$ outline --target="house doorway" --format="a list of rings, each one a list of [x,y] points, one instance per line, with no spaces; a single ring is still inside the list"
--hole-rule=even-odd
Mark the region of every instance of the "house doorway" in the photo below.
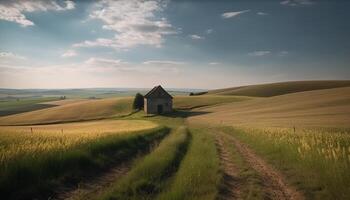
[[[163,105],[157,105],[157,112],[158,114],[162,114],[163,112]]]

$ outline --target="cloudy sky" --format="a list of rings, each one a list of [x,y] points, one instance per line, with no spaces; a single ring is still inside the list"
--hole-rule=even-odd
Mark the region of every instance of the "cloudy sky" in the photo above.
[[[151,87],[159,84],[174,88],[217,88],[249,84],[294,80],[317,79],[350,79],[350,1],[340,0],[245,0],[217,1],[151,0],[147,1],[137,0],[66,1],[54,0],[0,0],[0,88],[77,88],[100,87]]]

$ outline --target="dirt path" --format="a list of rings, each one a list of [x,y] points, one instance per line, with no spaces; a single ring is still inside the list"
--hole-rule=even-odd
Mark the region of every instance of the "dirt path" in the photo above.
[[[222,166],[223,170],[223,186],[221,191],[219,195],[219,199],[225,200],[232,199],[241,199],[240,196],[240,189],[239,184],[240,182],[238,176],[238,170],[237,168],[231,160],[230,156],[230,152],[228,150],[225,145],[222,137],[218,135],[216,135],[216,144],[218,151],[220,159],[220,165]]]
[[[230,140],[230,142],[234,144],[237,150],[246,161],[248,165],[258,172],[261,177],[263,181],[263,188],[267,195],[267,199],[280,200],[300,200],[304,199],[303,195],[299,192],[293,187],[288,185],[285,181],[284,177],[261,158],[254,153],[248,146],[241,142],[237,139],[230,135],[231,136],[226,138]]]
[[[62,188],[58,195],[52,199],[60,200],[64,200],[65,199],[70,200],[85,199],[83,200],[89,199],[93,199],[93,197],[98,197],[100,193],[101,194],[103,193],[104,189],[109,187],[111,184],[115,183],[115,182],[129,171],[131,167],[131,161],[130,161],[118,165],[105,172],[97,177],[86,178],[86,180],[82,181],[77,187],[71,188]]]

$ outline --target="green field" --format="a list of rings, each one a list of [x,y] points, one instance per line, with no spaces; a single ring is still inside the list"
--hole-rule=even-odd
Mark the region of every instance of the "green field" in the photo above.
[[[133,97],[124,97],[97,99],[80,99],[46,102],[55,107],[0,117],[0,192],[3,199],[45,199],[59,197],[74,199],[199,199],[211,200],[219,199],[350,199],[350,137],[350,87],[342,87],[347,82],[297,82],[297,86],[304,83],[304,89],[301,93],[290,89],[296,87],[294,82],[282,92],[267,93],[258,97],[237,96],[230,94],[190,96],[174,96],[175,112],[164,115],[147,115],[142,111],[134,112],[131,107]],[[276,89],[276,84],[259,86],[259,93]],[[17,108],[16,103],[10,103],[2,108]],[[32,105],[38,102],[34,102],[23,105]],[[285,88],[286,83],[279,83]]]

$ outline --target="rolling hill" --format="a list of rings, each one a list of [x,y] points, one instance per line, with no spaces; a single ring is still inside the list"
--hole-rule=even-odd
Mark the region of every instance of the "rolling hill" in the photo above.
[[[225,95],[234,95],[245,96],[264,97],[268,97],[286,94],[299,92],[315,90],[324,89],[328,89],[342,87],[350,87],[350,80],[339,81],[335,81],[329,80],[331,81],[303,81],[283,82],[266,84],[252,85],[237,87],[227,88],[223,89],[211,90],[206,94]]]
[[[93,100],[84,100],[65,104],[45,109],[29,112],[17,114],[0,118],[0,125],[19,125],[40,124],[57,123],[61,122],[80,121],[95,119],[99,119],[106,118],[112,116],[125,115],[131,113],[131,108],[132,98],[126,97],[124,98],[113,98]],[[53,104],[57,104],[54,101]]]
[[[197,122],[203,122],[207,124],[212,123],[228,125],[268,126],[291,127],[296,126],[341,127],[350,128],[350,87],[345,87],[341,88],[337,88],[302,92],[294,93],[271,97],[254,99],[247,101],[223,104],[214,107],[202,108],[196,110],[208,114],[198,115],[190,118],[190,121]]]

